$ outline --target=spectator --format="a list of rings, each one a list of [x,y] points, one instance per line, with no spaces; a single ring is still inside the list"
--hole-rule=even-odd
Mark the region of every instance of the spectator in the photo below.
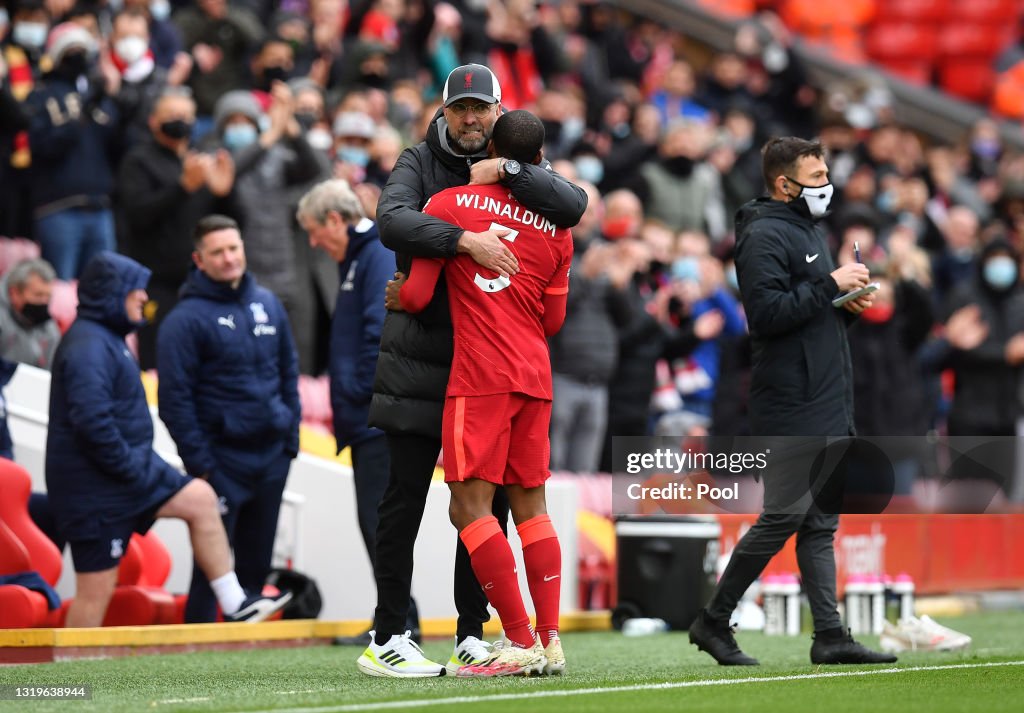
[[[979,221],[976,215],[968,208],[961,206],[955,206],[949,210],[943,232],[946,241],[941,251],[932,257],[936,299],[939,305],[946,305],[954,292],[974,278],[977,270],[977,261]]]
[[[140,9],[130,9],[119,12],[114,18],[109,43],[109,58],[121,76],[121,87],[116,99],[123,129],[126,134],[124,145],[127,149],[149,136],[148,121],[157,100],[166,88],[182,86],[187,80],[193,66],[190,57],[182,53],[169,70],[157,65],[150,47],[150,38],[146,13]]]
[[[375,133],[374,123],[369,115],[359,112],[341,112],[335,118],[333,127],[334,143],[334,176],[345,180],[353,186],[363,183],[367,176],[367,170],[370,160],[370,146]]]
[[[192,250],[192,231],[200,218],[215,211],[235,212],[231,194],[235,178],[234,164],[227,150],[208,153],[190,152],[189,141],[196,119],[196,106],[187,88],[169,88],[158,99],[147,121],[151,139],[134,146],[122,162],[118,178],[118,195],[121,207],[122,245],[124,252],[152,269],[154,275],[148,291],[152,301],[147,314],[150,322],[139,331],[139,360],[143,370],[156,367],[156,336],[159,325],[177,302],[178,291],[188,274]]]
[[[231,5],[225,0],[198,0],[196,7],[186,7],[175,14],[174,21],[181,33],[183,45],[192,56],[196,64],[189,82],[195,93],[198,115],[205,118],[212,115],[218,99],[227,92],[246,85],[246,61],[264,34],[257,17],[248,9]],[[205,134],[204,127],[200,127],[196,135]]]
[[[239,580],[248,591],[261,591],[270,567],[282,495],[291,461],[298,454],[300,413],[297,360],[288,319],[279,301],[246,271],[246,257],[237,223],[226,216],[211,215],[200,220],[195,229],[195,268],[181,290],[181,301],[162,323],[158,337],[159,402],[161,419],[165,422],[190,475],[207,481],[219,496],[224,527],[234,552]],[[186,623],[215,621],[217,598],[199,565],[195,566],[185,614]]]
[[[981,343],[970,349],[950,348],[943,365],[953,369],[954,391],[948,422],[948,434],[953,437],[986,437],[984,442],[977,442],[979,461],[961,459],[953,470],[953,478],[981,478],[993,481],[1005,492],[1009,492],[1009,479],[1014,471],[1015,442],[1016,422],[1022,411],[1018,399],[1006,396],[1018,394],[1018,384],[1024,359],[1024,293],[1020,287],[1019,254],[1004,240],[996,239],[982,249],[974,276],[954,292],[947,306],[952,315],[970,304],[978,309],[981,321],[987,326],[987,335]],[[963,452],[970,450],[966,444],[974,441],[960,440],[956,450]]]
[[[105,252],[93,257],[80,279],[78,316],[60,344],[53,364],[46,452],[46,485],[60,536],[69,540],[76,574],[76,596],[67,613],[66,627],[100,626],[118,578],[118,566],[134,532],[145,533],[157,518],[180,518],[188,523],[196,562],[210,581],[226,620],[260,622],[282,608],[292,598],[289,592],[273,597],[245,593],[233,569],[227,537],[217,514],[216,495],[208,483],[179,474],[152,450],[152,423],[137,364],[126,347],[123,339],[142,322],[149,271],[129,258]]]
[[[10,102],[8,110],[0,113],[14,115],[18,108],[13,102],[23,106],[39,80],[41,72],[40,64],[49,28],[49,15],[42,0],[22,0],[12,9],[10,32],[0,40],[0,65],[4,65],[4,71],[0,71],[0,83]],[[30,178],[31,154],[29,144],[28,121],[27,114],[22,121],[5,126],[0,134],[0,181],[5,187],[0,198],[0,235],[31,237],[33,233],[31,209]]]
[[[284,82],[275,82],[272,94],[272,100],[267,116],[270,126],[261,132],[262,112],[256,98],[248,91],[231,91],[218,100],[215,116],[220,145],[232,153],[236,166],[234,190],[237,209],[248,247],[249,269],[260,284],[274,292],[287,309],[291,309],[295,284],[295,255],[292,242],[281,238],[291,234],[293,220],[287,188],[304,184],[320,175],[321,165],[294,117],[294,101],[291,91]]]
[[[340,283],[332,320],[329,366],[334,432],[338,453],[346,447],[351,448],[359,527],[371,565],[376,568],[376,537],[379,507],[387,485],[390,461],[385,432],[367,425],[369,408],[385,310],[382,298],[386,284],[395,272],[395,255],[381,244],[375,223],[365,216],[357,196],[344,181],[335,179],[317,185],[300,200],[297,216],[308,234],[310,245],[324,250],[336,262]],[[420,626],[415,601],[411,599],[406,628],[418,639]],[[368,635],[344,639],[345,644],[369,644]]]
[[[725,229],[724,208],[721,201],[721,176],[705,161],[710,145],[711,134],[707,126],[687,120],[668,127],[659,147],[659,160],[649,162],[642,167],[636,191],[643,204],[645,216],[649,219],[657,220],[674,230],[696,230],[710,234],[717,241],[723,237]]]
[[[138,9],[146,13],[150,38],[150,48],[153,54],[153,59],[158,67],[169,70],[180,60],[178,56],[189,57],[182,52],[182,41],[180,33],[176,26],[170,19],[172,8],[170,0],[124,0],[124,9]]]
[[[26,363],[49,371],[60,337],[60,331],[48,310],[55,273],[52,267],[42,259],[29,259],[18,262],[0,281],[0,358],[11,362]]]
[[[618,329],[624,327],[630,315],[626,292],[631,273],[617,258],[616,248],[596,237],[603,208],[599,192],[592,185],[583,184],[588,194],[588,205],[579,226],[573,230],[574,250],[565,320],[562,329],[550,339],[554,401],[551,417],[551,470],[584,473],[597,473],[608,419],[608,388],[618,360]]]
[[[44,257],[54,268],[59,278],[65,280],[75,279],[93,254],[115,248],[115,233],[111,201],[118,140],[118,114],[113,98],[118,91],[119,78],[109,73],[98,79],[94,74],[98,49],[95,39],[79,25],[64,22],[51,30],[46,52],[54,67],[28,98],[31,117],[29,136],[33,149],[32,174],[32,195],[36,235]]]

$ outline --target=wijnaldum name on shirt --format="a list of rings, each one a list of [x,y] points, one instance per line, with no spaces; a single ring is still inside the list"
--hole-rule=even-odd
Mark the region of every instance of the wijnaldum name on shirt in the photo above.
[[[457,207],[474,209],[492,214],[497,219],[507,218],[524,225],[532,226],[542,233],[546,233],[554,237],[556,226],[543,216],[521,206],[503,202],[489,196],[482,196],[478,194],[460,194],[455,195]]]

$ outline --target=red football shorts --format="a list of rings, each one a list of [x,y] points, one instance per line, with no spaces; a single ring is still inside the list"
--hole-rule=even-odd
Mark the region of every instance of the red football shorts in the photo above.
[[[481,479],[499,485],[508,484],[531,488],[543,485],[549,477],[550,446],[549,433],[552,402],[515,393],[483,396],[448,397],[445,404],[442,433],[443,459],[446,482],[459,482],[471,478]]]

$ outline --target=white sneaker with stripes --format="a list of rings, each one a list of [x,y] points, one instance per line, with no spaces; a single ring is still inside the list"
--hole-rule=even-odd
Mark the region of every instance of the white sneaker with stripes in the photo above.
[[[461,643],[457,643],[453,652],[446,666],[449,675],[456,675],[462,667],[482,664],[494,657],[495,653],[494,646],[474,636],[468,636]]]
[[[411,631],[407,631],[402,635],[394,635],[382,645],[376,645],[374,638],[375,632],[371,631],[369,645],[357,661],[357,666],[361,672],[370,676],[419,678],[445,676],[446,667],[427,659],[420,648],[411,638]]]

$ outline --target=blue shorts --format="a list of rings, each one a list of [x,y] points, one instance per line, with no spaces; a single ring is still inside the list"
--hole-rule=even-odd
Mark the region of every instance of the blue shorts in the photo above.
[[[98,518],[98,536],[87,539],[69,539],[75,573],[88,573],[104,571],[117,567],[127,551],[133,533],[146,534],[155,521],[157,513],[165,503],[177,494],[179,490],[168,495],[166,499],[144,512],[118,519],[106,519]]]

